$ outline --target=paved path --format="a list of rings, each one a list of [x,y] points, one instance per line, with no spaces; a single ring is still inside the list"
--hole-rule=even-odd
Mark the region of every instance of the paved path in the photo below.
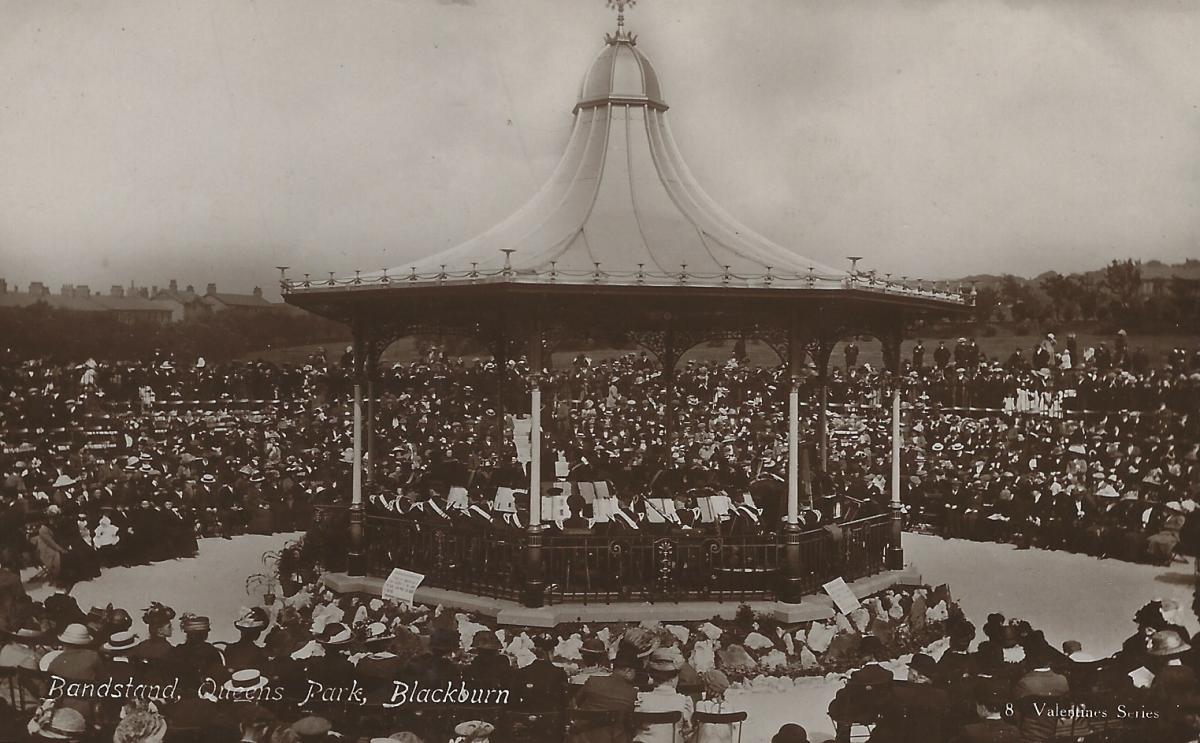
[[[992,610],[1028,620],[1056,644],[1068,639],[1078,639],[1087,651],[1100,655],[1111,653],[1132,630],[1131,617],[1136,609],[1153,598],[1174,598],[1183,606],[1182,623],[1194,632],[1199,625],[1190,611],[1194,576],[1191,561],[1164,568],[1041,550],[1017,550],[1010,546],[905,534],[906,559],[916,564],[928,584],[947,583],[968,616],[980,627]],[[259,601],[245,592],[245,577],[263,570],[262,553],[282,547],[297,534],[200,540],[200,556],[146,566],[107,569],[99,579],[77,586],[73,592],[84,611],[94,604],[124,606],[135,616],[135,628],[142,630],[139,613],[152,600],[158,600],[180,611],[203,613],[213,620],[213,640],[237,639],[231,623],[239,608]],[[743,741],[765,741],[785,722],[799,722],[809,729],[813,741],[828,740],[833,731],[825,711],[840,683],[832,680],[807,679],[789,692],[736,691],[732,698],[751,713]],[[43,586],[30,591],[39,600],[50,591]]]

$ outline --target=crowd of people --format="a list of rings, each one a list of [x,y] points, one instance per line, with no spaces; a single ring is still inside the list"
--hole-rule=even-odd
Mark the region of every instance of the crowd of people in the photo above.
[[[573,631],[497,630],[465,621],[461,615],[371,598],[333,596],[311,582],[299,584],[280,603],[243,609],[231,621],[240,638],[233,643],[209,642],[213,619],[153,602],[139,612],[106,606],[83,611],[66,589],[36,603],[19,591],[19,580],[3,608],[4,629],[0,634],[0,740],[139,743],[181,741],[297,743],[340,740],[422,742],[518,741],[588,743],[714,742],[735,740],[748,715],[730,693],[731,676],[682,651],[681,628],[636,626],[591,634],[582,643]],[[949,640],[913,655],[902,671],[884,650],[885,636],[869,626],[856,636],[853,667],[828,710],[838,741],[984,743],[1072,739],[1105,733],[1108,740],[1196,741],[1200,735],[1200,641],[1182,629],[1179,604],[1168,600],[1146,604],[1134,617],[1136,629],[1117,651],[1105,655],[1069,639],[1056,646],[1027,622],[992,613],[980,631],[952,604],[942,627]],[[789,722],[772,737],[773,743],[808,743],[805,727]],[[10,574],[0,569],[0,587],[11,588]],[[816,626],[806,641],[816,643]]]
[[[605,629],[580,642],[578,634],[523,629],[496,630],[464,620],[462,615],[388,601],[330,594],[312,582],[297,586],[278,604],[243,609],[232,621],[240,639],[231,643],[210,642],[212,619],[153,602],[138,614],[111,605],[83,611],[67,589],[36,603],[18,590],[2,608],[0,639],[0,740],[141,743],[165,741],[245,741],[249,743],[296,743],[339,740],[429,742],[514,741],[592,743],[728,740],[747,716],[724,699],[732,680],[711,664],[701,672],[682,653],[680,637],[661,627],[634,626],[615,633]],[[791,723],[775,737],[776,743],[807,743],[803,727]]]
[[[0,368],[8,395],[0,401],[0,423],[5,445],[0,461],[0,541],[11,560],[42,565],[49,578],[84,579],[105,565],[151,561],[192,554],[198,537],[306,529],[315,505],[347,501],[351,456],[346,387],[351,359],[315,355],[302,367],[157,358],[144,363],[56,366],[32,360]],[[1176,352],[1165,367],[1146,369],[1126,347],[1079,351],[1048,336],[1025,363],[992,364],[965,338],[951,351],[941,343],[928,360],[919,342],[905,362],[906,421],[901,488],[911,521],[953,536],[1073,549],[1129,559],[1166,560],[1195,540],[1196,525],[1199,373],[1191,370],[1195,356]],[[667,391],[665,375],[645,353],[594,362],[581,355],[570,366],[550,370],[544,385],[542,480],[561,499],[547,519],[564,529],[659,531],[681,529],[770,534],[778,529],[786,509],[786,372],[738,363],[684,362]],[[528,398],[523,362],[451,359],[434,352],[423,359],[380,371],[369,504],[373,512],[489,529],[520,528],[528,523],[527,460],[519,435]],[[879,401],[886,393],[888,376],[858,362],[854,343],[829,379],[829,442],[824,469],[811,432],[806,438],[812,477],[803,484],[801,523],[810,528],[888,510],[891,430]],[[984,400],[1001,377],[1000,391],[1047,378],[1089,408],[1119,401],[1118,389],[1141,389],[1145,408],[1060,417],[962,409],[954,404],[965,388]],[[595,508],[596,482],[610,489],[613,507]],[[805,431],[815,430],[814,405],[805,406]],[[192,406],[186,400],[211,397],[224,404]],[[815,402],[815,381],[806,380],[805,400]],[[260,402],[234,406],[244,394]]]
[[[991,613],[981,631],[959,614],[949,621],[949,647],[937,659],[926,653],[913,654],[903,681],[880,663],[869,663],[853,673],[828,708],[837,730],[837,741],[848,741],[858,730],[869,729],[871,743],[918,741],[980,743],[1036,742],[1060,740],[1142,740],[1191,742],[1200,739],[1199,638],[1190,638],[1179,622],[1180,607],[1170,600],[1150,602],[1133,617],[1138,628],[1115,653],[1100,655],[1072,639],[1053,646],[1043,633],[1022,620]]]

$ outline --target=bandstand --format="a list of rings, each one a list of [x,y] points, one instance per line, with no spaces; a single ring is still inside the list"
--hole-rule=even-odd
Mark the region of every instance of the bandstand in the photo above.
[[[900,387],[892,384],[892,440],[891,513],[851,525],[837,555],[824,536],[800,529],[800,505],[809,497],[800,449],[800,387],[814,373],[818,387],[815,441],[823,465],[827,450],[824,382],[833,345],[850,334],[878,337],[888,370],[900,370],[900,346],[906,325],[920,317],[944,317],[965,311],[969,298],[919,282],[883,280],[870,271],[833,269],[778,245],[738,223],[704,193],[686,166],[668,126],[666,100],[654,69],[618,15],[618,26],[584,77],[574,109],[574,125],[562,159],[547,184],[524,207],[487,232],[458,246],[393,269],[322,279],[280,279],[286,302],[351,327],[355,352],[353,463],[348,574],[385,576],[393,565],[431,572],[427,584],[541,607],[548,599],[599,602],[765,598],[793,604],[837,574],[851,579],[902,566],[900,491]],[[789,373],[786,519],[778,534],[750,539],[676,536],[664,539],[563,539],[542,527],[542,378],[551,352],[564,341],[580,337],[623,337],[649,350],[661,365],[669,390],[677,362],[688,349],[712,339],[759,338],[777,352]],[[529,523],[522,536],[494,538],[421,530],[400,520],[366,515],[362,482],[374,478],[374,380],[381,353],[397,338],[424,334],[470,336],[485,342],[499,364],[524,353],[529,371],[530,458],[528,469]],[[736,572],[751,551],[759,569],[753,579]],[[483,554],[500,571],[471,569]],[[730,582],[689,580],[689,576],[727,576]],[[447,565],[467,566],[454,574]]]

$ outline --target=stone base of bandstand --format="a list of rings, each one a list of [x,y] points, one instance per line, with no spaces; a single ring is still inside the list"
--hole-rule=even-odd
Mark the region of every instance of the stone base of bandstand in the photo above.
[[[471,612],[494,618],[499,625],[550,628],[567,623],[590,622],[601,623],[657,621],[662,622],[702,621],[716,616],[733,620],[741,603],[735,600],[711,601],[589,603],[568,602],[534,608],[523,607],[519,602],[491,598],[439,588],[419,587],[414,596],[415,603]],[[831,598],[823,593],[806,596],[797,604],[761,600],[745,602],[756,612],[786,624],[825,620],[833,617],[837,611]],[[922,574],[911,564],[902,569],[886,571],[847,583],[855,595],[862,598],[899,585],[921,585]],[[380,596],[385,579],[365,576],[350,576],[345,573],[326,573],[323,578],[324,585],[336,593],[345,594],[357,593]]]

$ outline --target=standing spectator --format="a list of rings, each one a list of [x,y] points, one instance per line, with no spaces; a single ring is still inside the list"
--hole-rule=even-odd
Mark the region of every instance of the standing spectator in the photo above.
[[[9,567],[9,559],[6,555],[0,554],[0,633],[6,632],[17,626],[20,617],[19,613],[27,599],[27,595],[20,577],[18,573]]]
[[[934,351],[933,356],[935,364],[938,369],[943,369],[948,366],[951,358],[950,350],[945,345],[945,341],[939,341],[938,347]]]
[[[844,348],[845,363],[847,371],[856,367],[859,352],[859,349],[856,343],[852,339]]]
[[[924,355],[925,351],[922,340],[918,339],[915,344],[912,350],[912,362],[913,368],[919,371],[923,368]]]

